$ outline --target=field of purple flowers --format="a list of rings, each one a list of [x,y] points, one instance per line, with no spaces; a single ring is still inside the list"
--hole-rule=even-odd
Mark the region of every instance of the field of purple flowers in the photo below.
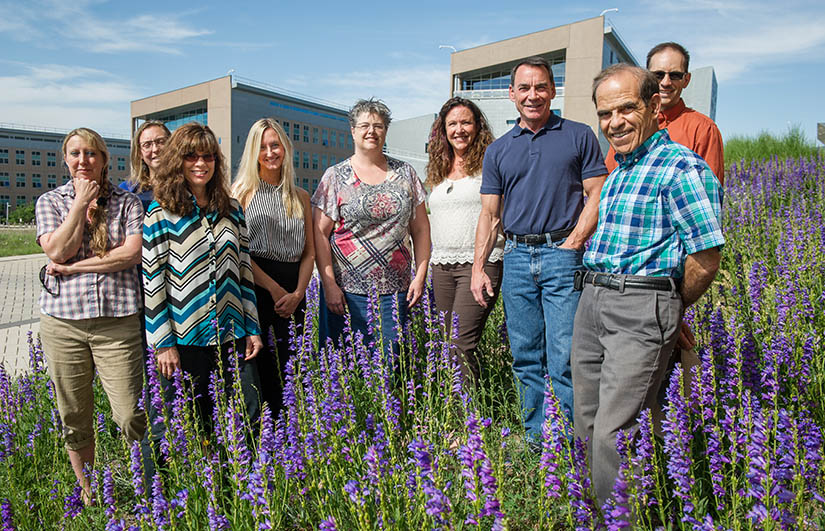
[[[182,380],[177,399],[166,407],[169,430],[158,451],[168,458],[162,474],[144,488],[138,451],[122,443],[99,389],[97,465],[92,472],[96,506],[84,508],[65,453],[38,342],[31,342],[31,372],[12,381],[0,366],[0,528],[5,529],[549,529],[825,529],[825,464],[822,457],[825,428],[825,357],[821,356],[825,300],[825,158],[767,162],[732,168],[727,177],[724,220],[727,241],[722,268],[714,286],[686,316],[697,335],[701,363],[685,376],[679,368],[668,383],[669,404],[659,427],[648,410],[642,413],[640,438],[619,437],[617,444],[625,459],[611,505],[597,509],[590,494],[583,445],[567,443],[565,421],[549,391],[543,449],[539,456],[524,445],[500,308],[491,316],[481,347],[485,369],[480,390],[462,389],[438,315],[425,296],[403,336],[402,352],[390,368],[382,361],[381,349],[354,336],[346,349],[314,349],[312,324],[296,341],[300,352],[287,371],[286,409],[277,422],[248,426],[240,397],[213,377],[214,432],[207,434],[196,420]],[[159,400],[156,379],[151,376],[144,401]],[[317,285],[310,288],[308,316],[317,310]]]

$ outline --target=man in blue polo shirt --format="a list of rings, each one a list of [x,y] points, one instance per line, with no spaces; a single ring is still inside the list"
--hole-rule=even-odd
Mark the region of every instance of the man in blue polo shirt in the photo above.
[[[503,263],[504,269],[501,289],[513,361],[513,370],[519,389],[524,424],[529,442],[540,442],[544,413],[544,376],[549,375],[554,392],[569,419],[573,416],[573,395],[570,362],[570,349],[574,318],[579,296],[573,285],[573,272],[581,267],[583,245],[596,228],[599,194],[607,173],[596,137],[586,125],[560,118],[551,112],[550,103],[556,92],[550,65],[541,56],[523,59],[512,69],[509,95],[520,115],[518,124],[488,147],[484,159],[481,192],[482,209],[477,228],[471,287],[475,300],[486,307],[485,294],[493,295],[491,283],[483,268],[495,243],[497,233],[503,228],[506,238]]]
[[[577,287],[583,290],[575,319],[572,353],[573,379],[575,391],[575,435],[589,440],[592,486],[601,504],[610,497],[621,459],[615,446],[619,430],[629,430],[634,436],[639,430],[637,419],[642,410],[653,406],[671,352],[679,332],[684,308],[695,302],[711,284],[720,263],[720,248],[725,242],[720,228],[721,186],[705,161],[691,150],[671,140],[667,130],[658,130],[658,116],[661,102],[658,81],[650,71],[620,63],[603,70],[593,81],[593,97],[602,131],[616,153],[617,168],[609,175],[601,194],[598,226],[583,260],[586,270],[577,274]]]

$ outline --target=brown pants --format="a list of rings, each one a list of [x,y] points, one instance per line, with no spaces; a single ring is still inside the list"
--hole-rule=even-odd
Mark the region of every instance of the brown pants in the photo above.
[[[93,418],[93,381],[96,368],[108,398],[114,419],[130,443],[142,439],[146,424],[145,412],[137,406],[143,384],[143,352],[138,314],[122,317],[105,317],[75,320],[61,319],[41,314],[40,336],[50,375],[55,387],[55,396],[61,420],[66,448],[73,450],[80,450],[92,444],[94,439]]]
[[[435,302],[438,311],[447,313],[445,317],[449,332],[454,313],[458,316],[459,327],[453,355],[460,368],[464,386],[476,385],[480,374],[480,368],[475,352],[487,319],[497,299],[502,277],[502,261],[485,264],[485,271],[493,284],[494,296],[487,297],[487,308],[483,308],[475,300],[470,290],[472,271],[472,264],[436,264],[432,265]]]

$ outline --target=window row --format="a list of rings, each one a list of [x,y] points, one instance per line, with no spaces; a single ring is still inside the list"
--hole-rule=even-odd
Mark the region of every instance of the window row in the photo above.
[[[39,197],[39,195],[29,198],[25,196],[17,196],[15,202],[13,203],[9,195],[4,194],[0,194],[0,218],[5,219],[6,208],[5,205],[8,204],[10,208],[22,206],[32,202],[36,202]]]
[[[293,154],[293,166],[296,170],[301,168],[306,169],[320,169],[324,170],[329,167],[334,165],[339,161],[336,157],[331,155],[305,152],[301,152],[296,150]]]
[[[30,151],[31,166],[42,166],[42,153],[39,151]],[[57,167],[57,152],[46,152],[46,167]],[[15,150],[15,165],[26,165],[26,157],[25,150]],[[9,164],[9,148],[0,148],[0,164]],[[126,171],[126,157],[116,157],[117,169],[120,171]],[[112,162],[110,160],[109,169],[112,170]]]
[[[331,129],[331,130],[298,123],[281,120],[281,123],[286,133],[291,136],[293,142],[299,142],[317,144],[334,148],[345,149],[353,149],[352,136],[347,131]]]

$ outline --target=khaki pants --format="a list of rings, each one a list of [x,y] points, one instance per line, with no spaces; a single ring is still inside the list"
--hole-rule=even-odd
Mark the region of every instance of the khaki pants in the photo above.
[[[79,451],[94,442],[93,415],[93,381],[96,368],[108,398],[115,421],[130,443],[143,437],[146,424],[145,414],[138,406],[143,383],[141,330],[138,314],[122,317],[105,317],[75,320],[61,319],[41,314],[40,336],[50,375],[55,387],[55,396],[62,424],[66,448]]]

